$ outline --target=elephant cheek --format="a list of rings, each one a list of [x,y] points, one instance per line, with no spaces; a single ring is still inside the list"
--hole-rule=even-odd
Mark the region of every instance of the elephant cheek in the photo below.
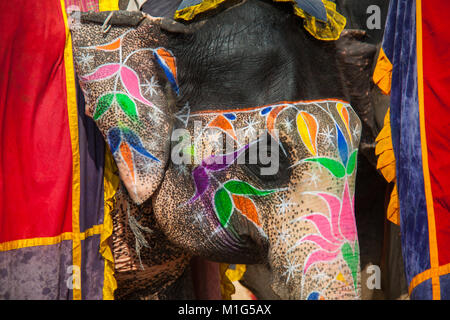
[[[211,203],[202,197],[193,200],[196,190],[192,183],[191,175],[187,172],[178,172],[175,166],[171,166],[167,171],[160,188],[153,198],[154,212],[157,223],[170,241],[178,246],[191,253],[210,260],[222,261],[227,250],[226,245],[220,240],[224,238],[225,230],[218,227],[217,219],[213,219],[214,211],[205,204]]]
[[[263,216],[262,222],[270,244],[268,258],[269,266],[272,274],[271,285],[271,290],[282,299],[359,299],[360,290],[359,248],[357,240],[349,242],[340,232],[335,234],[330,217],[326,214],[329,207],[319,198],[315,195],[305,195],[301,197],[297,195],[287,193],[279,196],[279,201],[273,204],[274,208],[271,212]]]
[[[193,254],[209,260],[228,263],[251,264],[262,263],[267,260],[268,243],[267,238],[262,228],[252,220],[258,219],[257,212],[242,209],[249,203],[239,197],[233,197],[234,204],[229,219],[225,225],[221,220],[215,207],[215,194],[210,188],[200,196],[196,197],[196,188],[192,181],[192,175],[187,172],[179,172],[174,164],[167,171],[160,188],[153,198],[154,214],[160,228],[171,242]],[[241,212],[245,211],[246,215]]]
[[[160,187],[153,196],[153,209],[158,225],[170,241],[184,248],[191,246],[192,236],[192,225],[190,226],[191,232],[187,232],[189,228],[187,228],[187,219],[190,211],[189,196],[192,192],[191,182],[182,180],[188,180],[188,178],[177,174],[171,165],[165,175]]]

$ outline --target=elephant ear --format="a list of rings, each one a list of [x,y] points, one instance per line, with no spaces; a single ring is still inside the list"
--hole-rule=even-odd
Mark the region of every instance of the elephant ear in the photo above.
[[[175,56],[167,48],[167,39],[161,31],[156,19],[146,18],[139,12],[114,11],[97,13],[82,13],[78,22],[71,25],[75,66],[80,84],[86,100],[86,114],[93,118],[108,144],[118,167],[120,177],[134,202],[141,204],[151,196],[161,183],[170,151],[170,135],[172,128],[173,103],[169,103],[178,92]]]

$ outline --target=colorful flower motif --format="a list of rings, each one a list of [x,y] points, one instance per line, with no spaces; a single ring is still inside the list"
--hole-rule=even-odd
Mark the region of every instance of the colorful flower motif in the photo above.
[[[153,52],[154,57],[161,67],[165,73],[167,78],[173,89],[179,95],[179,87],[177,81],[177,75],[176,60],[172,52],[164,48],[160,47],[161,48],[156,48]]]
[[[235,131],[232,124],[230,122],[230,114],[226,114],[229,116],[223,115],[219,115],[214,118],[209,124],[208,127],[214,128],[218,128],[222,130],[228,134],[235,140],[237,141],[237,139]]]
[[[301,138],[304,144],[313,156],[317,156],[317,141],[318,125],[317,121],[314,116],[309,113],[304,111],[300,111],[297,116],[297,128]]]
[[[336,108],[340,116],[343,121],[349,137],[350,139],[351,144],[352,142],[352,136],[350,131],[349,120],[348,106],[346,106],[342,103],[337,103],[336,106]]]
[[[287,107],[286,105],[278,105],[280,106],[272,107],[267,115],[266,122],[266,126],[269,133],[272,137],[276,139],[278,138],[274,131],[277,118],[281,111]]]
[[[133,100],[134,99],[144,104],[152,107],[161,112],[156,106],[144,97],[141,91],[141,82],[137,73],[131,68],[124,63],[134,54],[143,50],[148,50],[152,52],[155,59],[164,71],[169,82],[178,95],[179,89],[177,82],[177,71],[175,58],[171,52],[161,47],[154,49],[149,48],[136,50],[131,53],[122,61],[122,57],[120,63],[110,63],[104,64],[96,68],[93,72],[79,77],[81,81],[86,82],[106,80],[116,75],[116,80],[120,80],[126,92],[118,92],[117,81],[113,92],[102,96],[98,100],[96,108],[93,116],[94,120],[99,120],[115,101],[132,121],[138,121],[138,114],[136,104]],[[107,44],[95,46],[94,49],[105,51],[114,51],[121,49],[122,39],[126,33],[120,37]]]
[[[109,109],[115,100],[117,103],[131,120],[136,121],[139,119],[135,102],[129,97],[131,97],[144,104],[156,108],[151,102],[144,98],[141,92],[139,78],[135,71],[128,67],[119,63],[102,65],[89,74],[80,77],[80,80],[85,82],[105,80],[113,76],[119,77],[127,92],[128,93],[117,92],[109,93],[102,96],[99,99],[93,116],[94,120],[100,119],[105,112]]]
[[[223,227],[227,227],[232,214],[235,208],[239,211],[251,221],[255,223],[257,226],[261,226],[256,207],[253,201],[250,197],[255,196],[261,197],[271,194],[277,190],[261,190],[254,187],[246,182],[237,180],[229,180],[218,188],[215,192],[214,197],[214,205],[215,211],[220,223]],[[203,160],[201,164],[192,171],[192,175],[196,190],[194,195],[189,202],[191,203],[204,195],[210,184],[210,175],[214,172],[221,171],[229,167],[239,156],[243,152],[250,147],[247,145],[233,153],[222,155],[213,155]]]
[[[341,254],[351,271],[356,291],[357,276],[359,261],[359,251],[355,218],[353,204],[353,200],[350,196],[348,181],[346,181],[343,192],[342,200],[333,195],[325,193],[311,193],[320,197],[326,202],[329,209],[329,217],[320,213],[313,213],[302,217],[302,219],[310,221],[315,225],[318,232],[317,234],[310,234],[299,240],[298,244],[306,242],[314,242],[319,248],[311,253],[306,260],[303,272],[306,273],[311,266],[319,262],[324,262],[334,260]]]
[[[316,291],[312,292],[308,295],[307,300],[325,300],[325,297],[323,295],[318,292],[314,292]]]
[[[243,181],[235,180],[228,180],[223,186],[216,190],[214,198],[214,204],[217,216],[222,226],[227,227],[234,209],[238,210],[257,225],[260,226],[260,224],[256,207],[254,203],[250,198],[252,196],[262,197],[270,194],[276,192],[276,190],[260,190]]]
[[[121,42],[124,35],[123,35],[118,38],[114,40],[111,42],[101,45],[96,46],[95,48],[98,50],[109,51],[113,51],[118,50],[121,46]]]
[[[134,181],[135,178],[134,167],[133,154],[131,149],[148,158],[157,162],[160,162],[160,160],[147,151],[144,147],[140,138],[130,129],[126,127],[113,127],[108,131],[107,136],[107,140],[110,147],[111,152],[115,157],[120,156],[123,160],[127,166]]]
[[[196,189],[196,191],[193,197],[189,202],[192,202],[201,197],[208,188],[210,184],[210,179],[209,174],[212,172],[224,170],[234,163],[234,161],[238,158],[240,154],[249,148],[248,144],[240,149],[232,153],[223,155],[213,155],[203,160],[201,164],[192,171],[192,175]]]
[[[346,139],[341,130],[337,124],[335,124],[337,135],[337,143],[340,161],[327,157],[322,157],[306,158],[301,161],[308,162],[314,162],[318,163],[330,171],[331,174],[338,178],[342,178],[347,175],[351,175],[355,172],[357,156],[358,149],[354,149],[349,157],[349,150],[348,145]]]
[[[118,93],[109,93],[102,96],[98,99],[96,108],[93,115],[93,119],[96,120],[100,119],[105,112],[112,106],[114,102],[117,104],[128,117],[130,119],[133,121],[138,121],[138,117],[136,105],[134,101],[130,99],[128,95],[122,93],[116,92]]]

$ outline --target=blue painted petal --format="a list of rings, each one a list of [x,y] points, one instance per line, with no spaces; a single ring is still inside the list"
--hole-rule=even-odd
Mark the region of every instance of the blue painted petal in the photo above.
[[[224,113],[226,114],[222,114],[229,120],[234,120],[236,119],[236,115],[233,113]]]
[[[167,78],[173,89],[176,93],[178,96],[179,94],[179,88],[175,75],[164,60],[158,53],[156,49],[153,53],[153,55],[158,63],[164,71]],[[164,49],[164,51],[166,51],[167,52],[168,51]]]
[[[348,156],[348,145],[344,135],[338,125],[336,123],[337,139],[337,143],[339,151],[340,156],[345,168],[347,166]]]
[[[120,145],[122,139],[121,135],[121,131],[118,127],[114,127],[110,129],[107,134],[107,138],[110,149],[113,154],[117,151]]]
[[[160,160],[148,152],[144,147],[142,143],[140,138],[131,130],[127,128],[123,128],[122,131],[124,138],[131,147],[136,151],[145,156],[158,162],[160,162]]]
[[[261,110],[261,115],[265,115],[269,113],[272,109],[272,107],[267,107]]]
[[[304,11],[315,18],[324,22],[327,22],[327,15],[325,6],[322,1],[323,0],[296,0],[297,6]]]
[[[309,294],[307,298],[307,300],[319,300],[320,296],[321,295],[317,292],[313,292]]]

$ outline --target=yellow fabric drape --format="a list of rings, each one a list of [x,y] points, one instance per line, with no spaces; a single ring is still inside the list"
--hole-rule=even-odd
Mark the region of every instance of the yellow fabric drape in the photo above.
[[[229,268],[230,265],[226,263],[220,263],[221,290],[222,298],[225,300],[231,300],[231,295],[235,293],[235,288],[232,282],[241,280],[246,270],[246,264],[236,264],[234,270]]]
[[[399,202],[396,181],[396,176],[395,157],[391,138],[390,115],[390,108],[385,116],[383,129],[380,132],[376,139],[376,144],[375,153],[378,158],[377,163],[377,167],[388,182],[393,182],[395,185],[390,197],[390,199],[387,211],[387,219],[395,224],[400,225]]]
[[[114,274],[114,260],[111,248],[108,243],[108,241],[113,231],[113,224],[111,216],[111,212],[113,211],[115,202],[115,195],[119,185],[118,169],[117,168],[109,148],[105,147],[104,180],[104,218],[103,229],[100,236],[100,252],[105,261],[104,270],[103,299],[106,300],[114,300],[114,292],[117,287],[117,283]],[[118,0],[99,0],[99,11],[112,11],[119,10]]]
[[[221,279],[220,286],[222,298],[222,299],[227,300],[231,300],[231,295],[235,293],[235,288],[230,279],[227,277],[226,272],[229,266],[229,264],[225,263],[221,263],[220,266],[220,281]]]
[[[336,4],[330,1],[323,0],[326,9],[327,15],[327,22],[325,23],[318,20],[314,17],[309,15],[301,9],[296,5],[294,5],[294,13],[298,16],[304,19],[304,27],[311,35],[317,39],[327,41],[338,40],[346,24],[346,18],[340,14],[336,10]],[[281,0],[274,0],[279,1]]]
[[[108,240],[112,234],[113,230],[113,224],[111,216],[111,212],[113,211],[115,203],[115,195],[119,185],[118,169],[117,168],[109,148],[105,148],[104,180],[104,218],[103,229],[100,236],[100,252],[105,261],[104,274],[103,299],[106,300],[114,300],[114,290],[118,287],[114,275],[114,260],[111,248],[108,243]]]
[[[373,81],[381,90],[385,95],[389,95],[391,90],[392,71],[393,67],[392,64],[384,52],[383,48],[381,48],[379,54],[373,76]]]
[[[118,0],[99,0],[99,11],[112,11],[119,10],[119,5]]]

